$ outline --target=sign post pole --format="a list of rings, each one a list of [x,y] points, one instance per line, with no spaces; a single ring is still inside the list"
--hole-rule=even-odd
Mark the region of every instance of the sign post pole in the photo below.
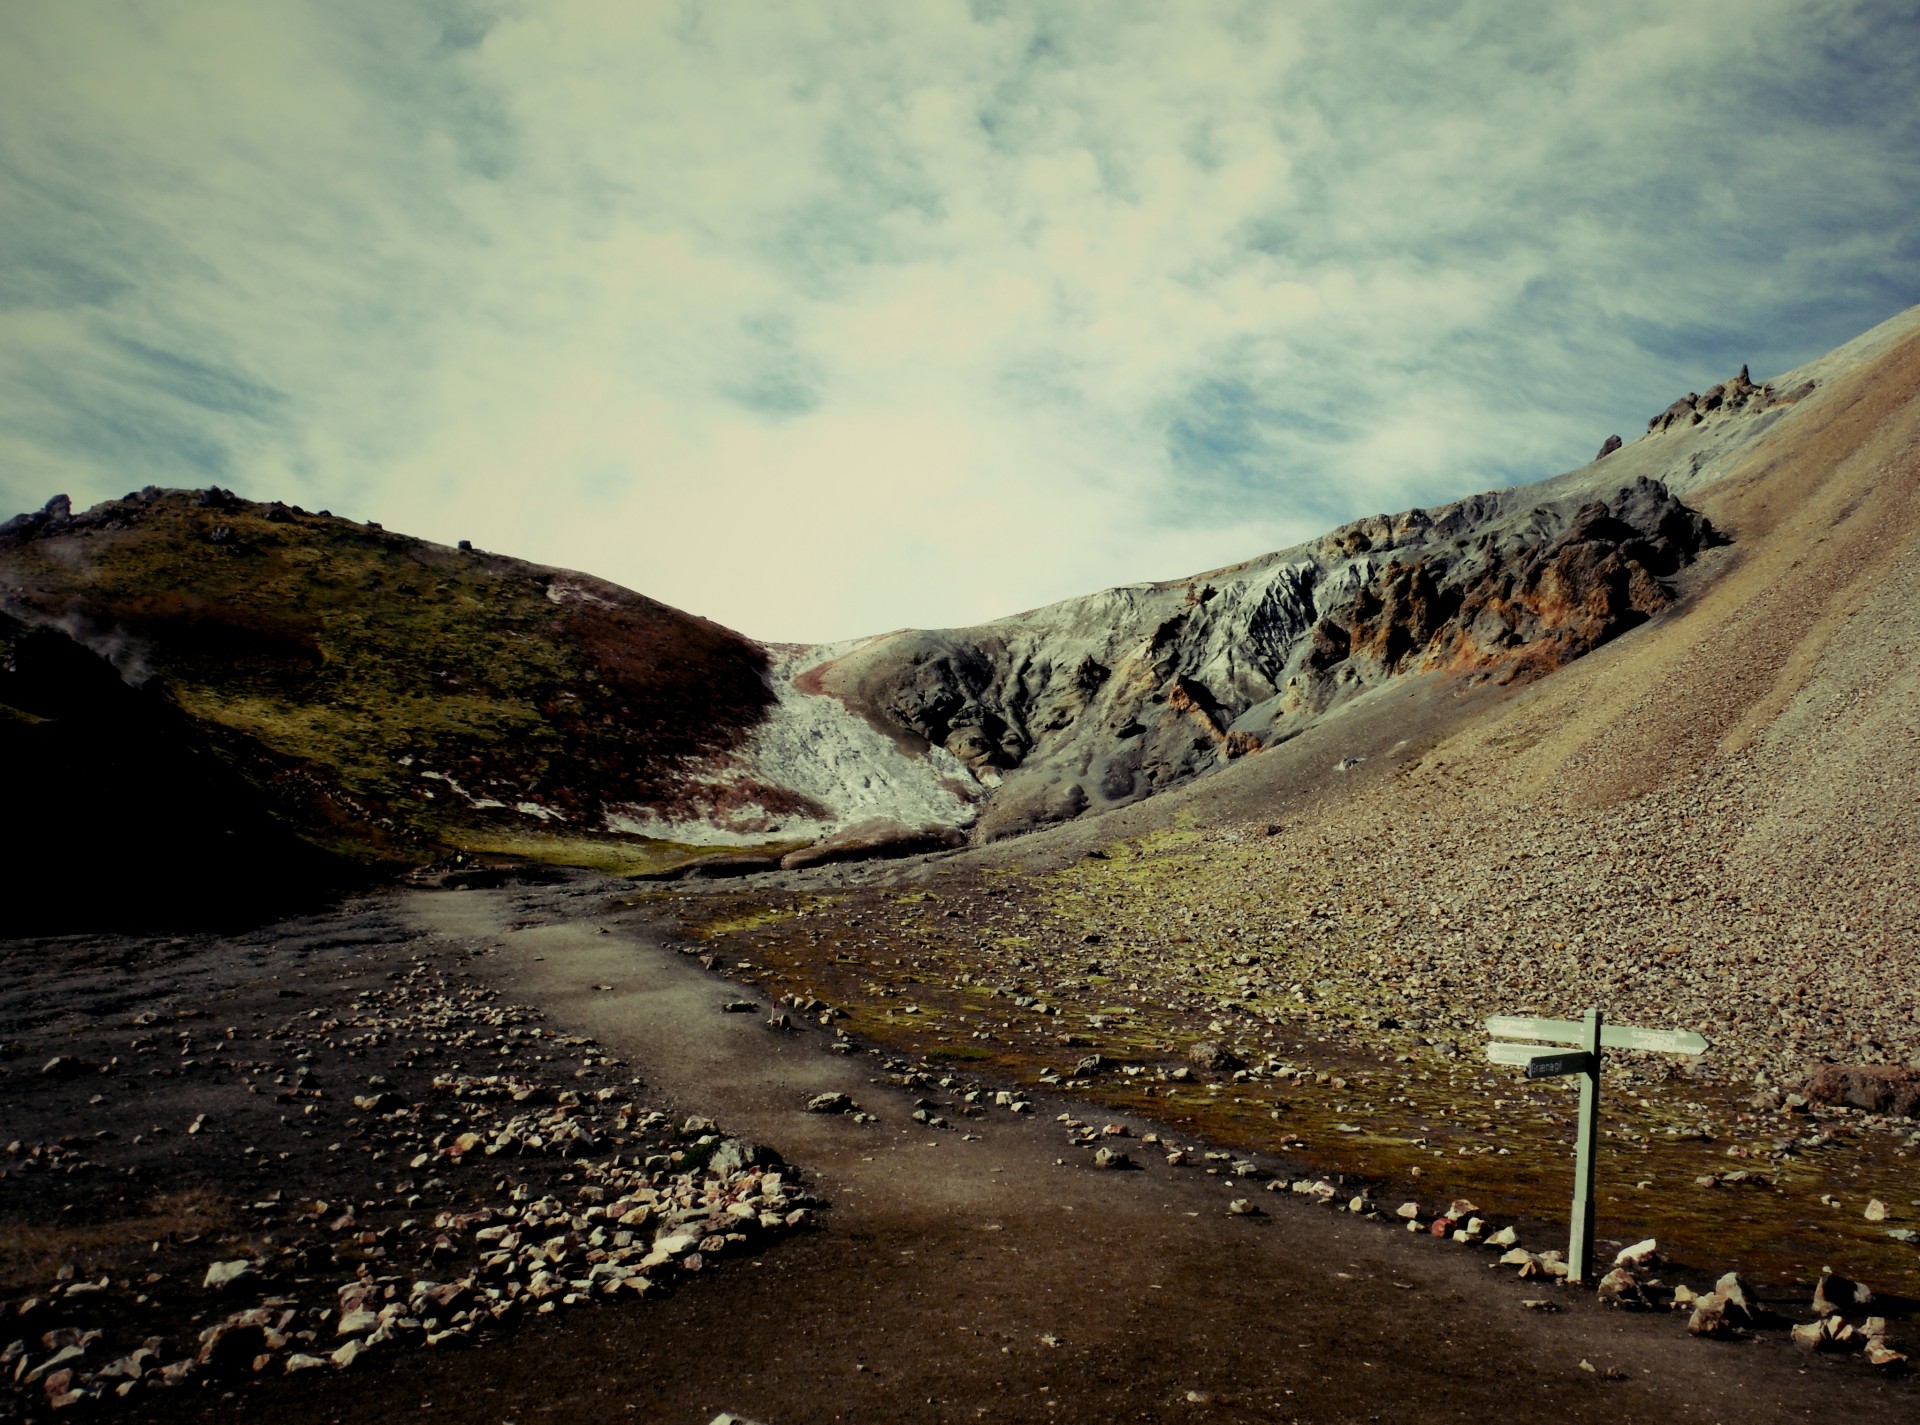
[[[1582,1283],[1589,1276],[1595,1228],[1595,1154],[1597,1150],[1600,1078],[1603,1048],[1696,1055],[1709,1049],[1708,1041],[1693,1031],[1648,1029],[1622,1025],[1606,1026],[1602,1012],[1594,1007],[1578,1022],[1526,1016],[1496,1015],[1485,1021],[1489,1033],[1514,1039],[1547,1040],[1548,1044],[1495,1041],[1486,1046],[1489,1062],[1525,1067],[1528,1079],[1582,1075],[1568,1259],[1568,1280]],[[1561,1050],[1549,1045],[1573,1046]]]
[[[1568,1261],[1568,1280],[1581,1283],[1587,1279],[1594,1240],[1595,1214],[1594,1194],[1602,1039],[1602,1010],[1589,1008],[1582,1023],[1584,1048],[1588,1061],[1582,1073]]]

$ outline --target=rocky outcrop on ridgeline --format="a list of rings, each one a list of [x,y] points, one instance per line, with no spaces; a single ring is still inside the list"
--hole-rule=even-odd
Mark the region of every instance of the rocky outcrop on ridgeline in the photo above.
[[[1775,391],[1771,384],[1755,384],[1750,377],[1748,367],[1743,365],[1739,373],[1729,381],[1712,386],[1704,393],[1688,393],[1648,420],[1648,431],[1653,434],[1678,426],[1698,425],[1712,415],[1764,410],[1772,406],[1797,402],[1814,389],[1814,382],[1804,381],[1785,394]]]
[[[1548,673],[1656,614],[1674,600],[1668,579],[1720,538],[1709,521],[1680,503],[1656,482],[1642,480],[1606,500],[1581,505],[1564,531],[1552,538],[1507,544],[1490,531],[1464,549],[1418,550],[1405,560],[1391,559],[1344,601],[1315,623],[1307,666],[1311,673],[1296,684],[1303,702],[1328,699],[1327,675],[1344,667],[1348,676],[1370,681],[1412,668],[1496,672],[1507,678]]]
[[[809,673],[818,686],[926,748],[948,752],[973,774],[985,803],[976,834],[991,839],[1140,798],[1291,736],[1347,699],[1400,674],[1424,670],[1512,680],[1543,675],[1653,616],[1674,601],[1673,576],[1721,537],[1659,482],[1642,477],[1597,499],[1589,488],[1555,495],[1540,487],[1484,494],[1440,508],[1358,520],[1310,544],[1177,583],[1122,587],[971,629],[903,632],[870,642]]]

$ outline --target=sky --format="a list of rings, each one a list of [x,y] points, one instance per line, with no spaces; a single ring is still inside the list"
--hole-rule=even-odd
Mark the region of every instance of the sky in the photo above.
[[[1751,362],[1756,379],[1793,367],[1920,300],[1920,18],[1908,3],[1199,3],[809,0],[804,4],[390,0],[12,0],[0,5],[0,517],[67,492],[79,507],[144,486],[220,486],[603,576],[766,640],[811,641],[984,620],[1114,584],[1185,576],[1310,538],[1343,521],[1547,476],[1590,460],[1601,441]]]

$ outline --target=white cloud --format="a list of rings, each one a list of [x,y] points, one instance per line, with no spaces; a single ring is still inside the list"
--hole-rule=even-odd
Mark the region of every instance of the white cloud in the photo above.
[[[15,8],[0,24],[0,281],[0,494],[24,507],[63,487],[84,501],[144,483],[222,483],[595,572],[767,638],[820,638],[985,618],[1115,581],[1176,576],[1312,534],[1335,520],[1557,471],[1677,393],[1751,356],[1759,373],[1831,345],[1914,298],[1912,106],[1901,96],[1916,31],[1873,8],[1713,4],[1597,10],[1467,3],[1444,20],[1407,20],[1402,6],[845,4],[258,7],[246,3]]]

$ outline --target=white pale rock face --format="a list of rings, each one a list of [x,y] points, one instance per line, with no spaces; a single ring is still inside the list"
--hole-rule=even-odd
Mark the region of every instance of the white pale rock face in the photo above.
[[[668,1260],[684,1255],[697,1247],[700,1239],[696,1234],[685,1232],[677,1232],[656,1240],[652,1255],[656,1255]]]
[[[221,1289],[253,1274],[253,1263],[243,1259],[209,1264],[202,1286],[208,1289]]]
[[[1617,1266],[1633,1268],[1648,1266],[1658,1258],[1657,1239],[1648,1238],[1623,1249],[1616,1255],[1615,1262]]]

